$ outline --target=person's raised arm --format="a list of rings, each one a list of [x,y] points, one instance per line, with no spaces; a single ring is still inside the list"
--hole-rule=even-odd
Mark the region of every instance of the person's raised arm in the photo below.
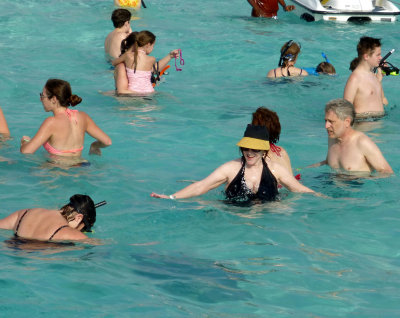
[[[232,162],[229,162],[219,167],[213,172],[209,176],[202,180],[194,183],[184,188],[169,196],[163,194],[151,193],[151,196],[156,198],[173,199],[188,198],[198,196],[204,194],[213,189],[228,181],[228,172],[232,166]]]
[[[54,117],[49,117],[43,122],[35,136],[31,139],[27,136],[22,136],[21,141],[20,152],[26,154],[31,154],[35,152],[41,146],[50,139],[50,138],[52,134],[54,121]]]
[[[8,126],[6,120],[2,111],[1,106],[0,109],[0,133],[3,134],[8,135],[10,134]]]
[[[382,153],[376,144],[367,136],[364,136],[358,140],[358,145],[364,155],[367,162],[372,168],[378,172],[388,174],[392,174],[393,170],[384,157]]]
[[[112,61],[112,65],[115,66],[121,63],[124,63],[126,59],[126,56],[127,52],[126,52],[120,56],[116,58]]]
[[[91,136],[96,139],[91,145],[89,153],[94,154],[101,155],[101,151],[100,148],[104,148],[109,146],[113,143],[112,142],[109,136],[100,129],[90,117],[90,116],[85,113],[86,117],[86,132]]]
[[[159,69],[160,71],[164,69],[168,64],[172,58],[178,57],[179,53],[178,49],[176,49],[172,51],[158,62],[159,64]]]

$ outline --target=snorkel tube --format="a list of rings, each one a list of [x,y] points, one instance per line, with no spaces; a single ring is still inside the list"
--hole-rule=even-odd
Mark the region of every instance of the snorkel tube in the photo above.
[[[102,201],[97,203],[96,203],[94,207],[97,208],[102,206],[108,203],[106,201]]]
[[[395,49],[392,49],[382,58],[379,64],[379,66],[381,69],[383,74],[387,75],[385,76],[392,75],[394,76],[399,75],[399,68],[398,68],[394,66],[391,63],[384,61],[388,58],[395,52]],[[374,73],[376,72],[377,68],[374,68]]]
[[[321,52],[322,57],[324,58],[327,63],[331,63],[330,62],[327,56],[324,52]]]
[[[282,67],[284,58],[285,56],[285,54],[293,43],[295,41],[291,40],[286,44],[286,45],[282,51],[280,57],[280,61],[279,59],[278,66],[281,67]]]

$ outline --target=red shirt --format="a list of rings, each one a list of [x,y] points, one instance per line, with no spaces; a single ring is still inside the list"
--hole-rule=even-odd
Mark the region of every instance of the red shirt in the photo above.
[[[253,8],[252,12],[252,16],[255,17],[271,17],[276,16],[279,9],[278,2],[277,0],[248,0],[248,1]]]

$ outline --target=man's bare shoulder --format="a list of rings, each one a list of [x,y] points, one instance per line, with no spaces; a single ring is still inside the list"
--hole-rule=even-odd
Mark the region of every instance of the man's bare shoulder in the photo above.
[[[357,144],[357,146],[361,149],[366,147],[370,147],[371,145],[376,146],[375,142],[363,132],[355,131],[354,132],[355,134],[354,139]]]
[[[364,75],[365,75],[363,71],[359,70],[357,70],[357,69],[353,71],[350,75],[348,79],[348,82],[356,82],[356,83],[360,81],[360,79],[361,81]]]

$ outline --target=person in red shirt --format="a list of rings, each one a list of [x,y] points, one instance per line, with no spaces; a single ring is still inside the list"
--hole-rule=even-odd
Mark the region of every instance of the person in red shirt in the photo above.
[[[253,7],[252,12],[252,16],[255,17],[261,17],[276,18],[278,10],[279,10],[278,2],[283,7],[284,11],[288,12],[294,10],[295,6],[291,5],[287,6],[284,0],[247,0],[252,7]]]

